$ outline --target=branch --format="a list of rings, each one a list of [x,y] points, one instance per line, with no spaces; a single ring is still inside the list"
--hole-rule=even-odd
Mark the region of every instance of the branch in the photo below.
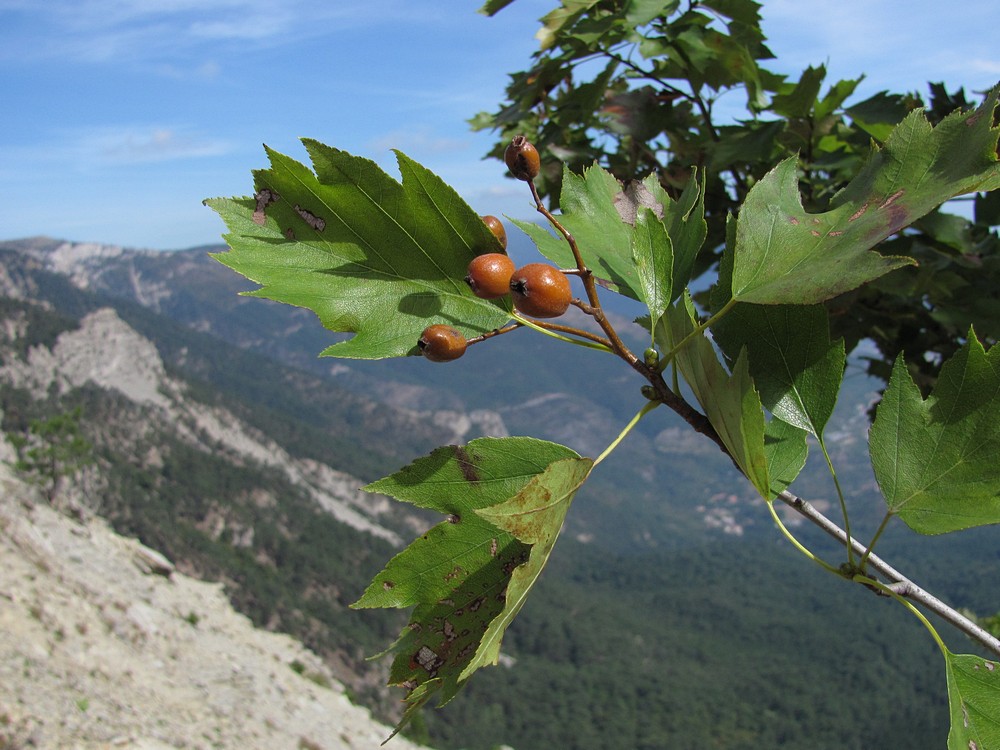
[[[1000,656],[1000,640],[950,606],[919,586],[876,555],[869,553],[865,546],[855,539],[849,539],[845,531],[825,516],[807,501],[784,490],[777,498],[847,548],[848,543],[860,555],[867,555],[867,563],[889,581],[889,588],[896,594],[919,604],[951,624],[970,638],[978,642],[995,655]]]

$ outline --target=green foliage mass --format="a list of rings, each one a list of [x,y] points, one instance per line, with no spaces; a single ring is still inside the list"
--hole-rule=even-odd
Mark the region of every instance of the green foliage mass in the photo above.
[[[839,393],[846,356],[842,339],[831,343],[829,311],[820,305],[915,262],[878,253],[874,247],[957,194],[1000,187],[995,114],[1000,87],[976,111],[955,112],[934,126],[919,112],[904,117],[822,213],[804,209],[797,159],[785,159],[748,189],[737,217],[728,221],[719,280],[707,297],[710,315],[703,320],[688,290],[680,294],[706,237],[706,205],[696,178],[675,200],[654,180],[630,187],[596,165],[579,177],[565,173],[558,218],[537,202],[556,234],[524,225],[542,253],[561,265],[574,266],[588,298],[575,304],[597,323],[605,337],[568,326],[548,327],[500,304],[490,305],[488,321],[464,301],[461,277],[476,244],[463,240],[439,246],[415,240],[407,251],[393,255],[396,236],[453,238],[456,225],[467,226],[471,210],[420,166],[401,156],[402,186],[387,183],[356,158],[307,140],[315,172],[270,151],[272,170],[258,173],[254,200],[218,199],[208,202],[227,221],[231,251],[217,258],[262,286],[257,294],[311,309],[331,331],[354,331],[357,336],[323,351],[330,356],[378,358],[416,354],[411,343],[429,323],[455,322],[478,343],[523,327],[618,356],[647,379],[647,404],[598,458],[540,458],[527,485],[482,494],[481,477],[506,476],[508,463],[534,459],[538,449],[515,437],[489,444],[506,462],[499,469],[478,453],[486,443],[444,448],[373,487],[400,499],[451,514],[446,521],[392,560],[358,602],[359,606],[415,606],[410,624],[395,644],[389,683],[408,690],[401,727],[432,695],[447,703],[477,668],[498,662],[500,641],[549,558],[577,489],[639,420],[662,402],[716,443],[769,504],[791,486],[807,461],[807,433],[816,438],[836,483],[847,541],[846,562],[838,567],[809,552],[771,509],[773,519],[795,546],[829,571],[902,600],[902,594],[866,572],[872,549],[894,514],[919,531],[950,531],[999,520],[993,507],[1000,485],[993,469],[1000,457],[992,426],[995,371],[977,361],[965,370],[982,380],[964,389],[964,347],[946,365],[924,418],[905,418],[902,402],[923,404],[918,390],[899,395],[901,375],[889,382],[888,407],[873,427],[873,460],[890,509],[867,549],[856,563],[846,502],[822,435]],[[643,301],[654,346],[640,363],[602,312],[597,286]],[[899,487],[929,455],[928,479],[913,492]],[[372,184],[385,191],[384,205],[371,206]],[[985,410],[951,428],[974,402]],[[280,199],[304,186],[290,213]],[[720,326],[723,358],[707,334]],[[948,659],[950,654],[931,624],[918,613]],[[301,208],[307,198],[333,221]],[[948,490],[913,501],[938,482]],[[687,404],[680,379],[702,409]],[[412,305],[415,283],[425,303]],[[926,522],[928,508],[945,522]],[[766,392],[769,420],[758,388]]]
[[[870,268],[851,267],[851,273],[868,273],[918,261],[859,289],[837,290],[838,271],[816,273],[817,281],[836,296],[826,301],[835,338],[844,338],[850,353],[861,340],[873,340],[879,352],[868,361],[870,373],[887,381],[899,353],[926,396],[942,362],[959,348],[971,324],[987,345],[1000,336],[996,289],[1000,280],[1000,241],[992,230],[1000,221],[1000,204],[986,192],[977,195],[972,219],[932,208],[924,220],[907,220],[926,181],[944,180],[960,171],[973,175],[995,156],[987,141],[965,143],[960,131],[989,129],[990,116],[966,124],[955,111],[971,109],[966,93],[932,82],[926,100],[917,93],[879,92],[863,101],[851,100],[863,76],[828,83],[825,65],[809,66],[798,76],[774,73],[764,33],[766,5],[750,0],[707,2],[562,1],[541,20],[540,46],[525,69],[511,74],[505,100],[495,111],[478,113],[471,121],[474,128],[494,130],[499,136],[489,155],[499,157],[513,134],[524,134],[540,151],[543,169],[535,184],[552,205],[569,209],[572,175],[598,164],[621,181],[653,180],[674,199],[682,193],[696,168],[702,186],[708,237],[695,269],[697,274],[715,265],[725,244],[727,218],[740,212],[746,199],[770,208],[745,216],[760,244],[737,275],[737,291],[749,294],[758,283],[757,268],[769,268],[778,277],[767,295],[773,300],[786,266],[757,265],[773,246],[806,238],[797,251],[807,253],[832,239],[828,233],[880,233],[889,240],[879,249],[885,260],[866,253],[859,256]],[[891,132],[900,146],[931,134],[927,124],[953,127],[952,150],[927,150],[907,167],[871,145],[889,148]],[[492,16],[510,2],[488,3],[481,11]],[[744,101],[745,111],[732,115],[733,102]],[[883,178],[870,180],[874,170],[882,170]],[[983,182],[969,191],[992,189]]]

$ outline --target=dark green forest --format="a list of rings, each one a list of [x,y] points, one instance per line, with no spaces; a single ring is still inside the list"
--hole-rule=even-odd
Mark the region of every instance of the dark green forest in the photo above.
[[[763,748],[939,748],[948,730],[942,674],[925,633],[900,611],[796,561],[773,534],[751,533],[741,540],[700,529],[687,499],[705,494],[703,471],[677,472],[655,506],[629,509],[658,530],[662,549],[628,548],[612,533],[605,543],[580,543],[568,535],[505,643],[503,663],[474,679],[446,709],[429,712],[408,731],[441,748],[490,748],[502,742],[516,748]],[[359,670],[352,694],[387,720],[394,719],[398,697],[373,686],[381,680],[363,676],[387,665],[365,660],[399,632],[403,614],[348,610],[393,550],[387,543],[351,530],[323,513],[275,470],[193,448],[159,425],[136,443],[128,425],[150,417],[119,395],[88,386],[38,402],[19,389],[0,389],[5,432],[21,430],[30,419],[79,407],[109,488],[101,509],[118,529],[165,553],[186,571],[224,583],[235,605],[261,626],[292,633],[346,671]],[[4,314],[28,316],[26,332],[5,351],[6,357],[23,357],[29,346],[51,344],[59,332],[76,327],[76,316],[107,303],[156,343],[174,375],[186,379],[189,397],[211,405],[224,405],[270,435],[294,455],[307,455],[372,477],[398,469],[400,456],[369,451],[363,423],[332,411],[352,398],[319,400],[315,377],[237,350],[129,304],[64,288],[50,277],[52,312],[25,301],[4,300]],[[901,557],[959,604],[976,607],[990,600],[999,559],[981,561],[975,577],[955,575],[965,564],[962,546],[941,538],[928,565]],[[580,500],[579,513],[598,526],[615,522],[606,487]],[[433,436],[413,436],[411,460]],[[253,528],[253,545],[241,547],[237,531]],[[216,536],[209,521],[223,517],[228,531]],[[142,460],[153,448],[163,459],[158,466]],[[657,525],[660,516],[677,516],[670,525]]]

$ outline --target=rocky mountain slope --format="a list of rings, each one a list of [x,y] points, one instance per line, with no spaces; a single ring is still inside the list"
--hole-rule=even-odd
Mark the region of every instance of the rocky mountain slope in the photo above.
[[[118,550],[92,514],[102,514],[116,531],[166,555],[176,566],[169,592],[187,575],[217,584],[190,590],[222,593],[259,628],[297,634],[321,663],[289,651],[273,662],[277,685],[341,681],[349,694],[389,722],[399,714],[399,694],[384,690],[386,662],[365,661],[393,640],[404,622],[399,613],[349,610],[349,605],[402,543],[435,520],[356,489],[440,445],[486,434],[529,434],[555,439],[593,455],[636,410],[636,382],[619,382],[600,358],[555,360],[530,336],[471,351],[458,367],[433,366],[419,359],[386,363],[333,362],[315,357],[330,339],[308,312],[237,296],[241,281],[200,250],[159,253],[45,239],[0,242],[0,424],[5,432],[25,435],[32,420],[79,410],[95,463],[60,493],[58,504],[82,518],[57,537],[41,504],[22,521],[11,511],[0,524],[27,562],[40,559],[30,544],[80,557],[87,541]],[[634,433],[580,494],[552,565],[503,645],[513,669],[484,670],[444,711],[428,711],[423,726],[439,747],[489,749],[499,744],[591,750],[619,747],[834,748],[895,746],[888,738],[908,737],[906,747],[932,749],[945,710],[924,632],[849,592],[814,581],[777,551],[770,519],[712,446],[656,414]],[[34,634],[31,659],[14,650],[3,662],[23,668],[8,698],[0,687],[0,723],[17,742],[54,737],[57,726],[99,725],[128,699],[112,688],[100,694],[101,647],[80,645],[102,628],[117,638],[184,643],[216,622],[207,604],[173,604],[158,590],[164,579],[140,572],[138,596],[119,594],[79,610],[85,634],[56,583],[20,563],[10,567],[43,583],[23,597],[0,585],[0,609]],[[201,696],[210,738],[239,719],[224,706],[271,705],[259,671],[251,682],[263,692],[229,704],[230,681],[245,686],[231,659],[201,677],[199,661],[185,662],[171,682]],[[832,450],[843,452],[860,514],[878,512],[862,450],[866,403],[854,393],[829,435]],[[995,559],[964,577],[963,549],[940,548],[938,584],[961,605],[992,612]],[[200,734],[171,736],[130,717],[126,728],[88,736],[81,746],[214,746]],[[32,709],[30,681],[48,663],[64,687],[62,708]],[[141,685],[124,672],[106,680],[138,692],[183,655],[176,650],[144,659]],[[332,736],[295,728],[285,746],[326,747]],[[283,747],[260,735],[235,735],[216,746]],[[122,542],[127,554],[112,565],[132,572],[136,543]],[[815,500],[829,490],[807,478],[802,491]],[[84,665],[85,675],[74,678],[56,657]],[[52,568],[70,583],[76,559]],[[88,578],[91,594],[106,587]]]
[[[325,511],[348,526],[384,539],[399,547],[403,541],[397,533],[378,524],[378,515],[388,511],[390,501],[360,492],[361,480],[315,461],[296,459],[272,440],[247,425],[228,410],[199,403],[186,398],[184,382],[169,376],[155,346],[129,326],[110,308],[102,308],[81,318],[78,329],[62,333],[50,348],[39,346],[30,348],[24,360],[12,359],[0,369],[0,377],[12,387],[28,389],[37,399],[52,391],[62,393],[90,384],[101,389],[118,392],[134,405],[146,408],[148,422],[171,426],[186,441],[204,451],[224,451],[282,472],[293,486],[301,488]]]
[[[290,637],[256,629],[245,616],[234,611],[219,584],[199,581],[176,571],[168,560],[134,540],[117,536],[99,516],[81,522],[35,501],[36,493],[13,476],[7,464],[14,456],[4,441],[0,447],[0,628],[0,743],[3,748],[238,748],[358,749],[377,748],[391,730],[373,721],[368,711],[353,705],[322,659]],[[403,750],[417,746],[398,736],[388,747]]]

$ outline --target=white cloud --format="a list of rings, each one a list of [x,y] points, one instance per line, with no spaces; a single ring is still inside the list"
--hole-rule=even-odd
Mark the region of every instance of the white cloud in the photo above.
[[[470,138],[459,138],[435,134],[429,127],[423,126],[396,129],[369,141],[368,146],[374,152],[381,153],[395,148],[408,154],[413,153],[434,154],[460,152],[467,151],[470,147]]]
[[[50,0],[40,3],[17,0],[0,0],[0,60],[56,59],[94,63],[168,58],[190,55],[190,49],[210,43],[253,43],[267,45],[292,43],[315,36],[343,33],[360,27],[422,19],[427,22],[444,9],[421,9],[401,0],[370,0],[366,2],[326,2],[322,0],[216,0],[210,4],[200,0]],[[5,24],[3,14],[9,14],[19,24]]]
[[[85,173],[115,167],[224,156],[234,150],[228,142],[202,135],[187,128],[161,125],[119,125],[71,130],[65,129],[48,134],[41,134],[32,146],[0,147],[0,160],[13,174],[30,175],[42,167],[47,168],[56,165]]]
[[[133,164],[218,156],[226,153],[230,149],[224,142],[209,139],[168,127],[119,128],[107,128],[85,133],[77,145],[85,158],[112,164]]]

